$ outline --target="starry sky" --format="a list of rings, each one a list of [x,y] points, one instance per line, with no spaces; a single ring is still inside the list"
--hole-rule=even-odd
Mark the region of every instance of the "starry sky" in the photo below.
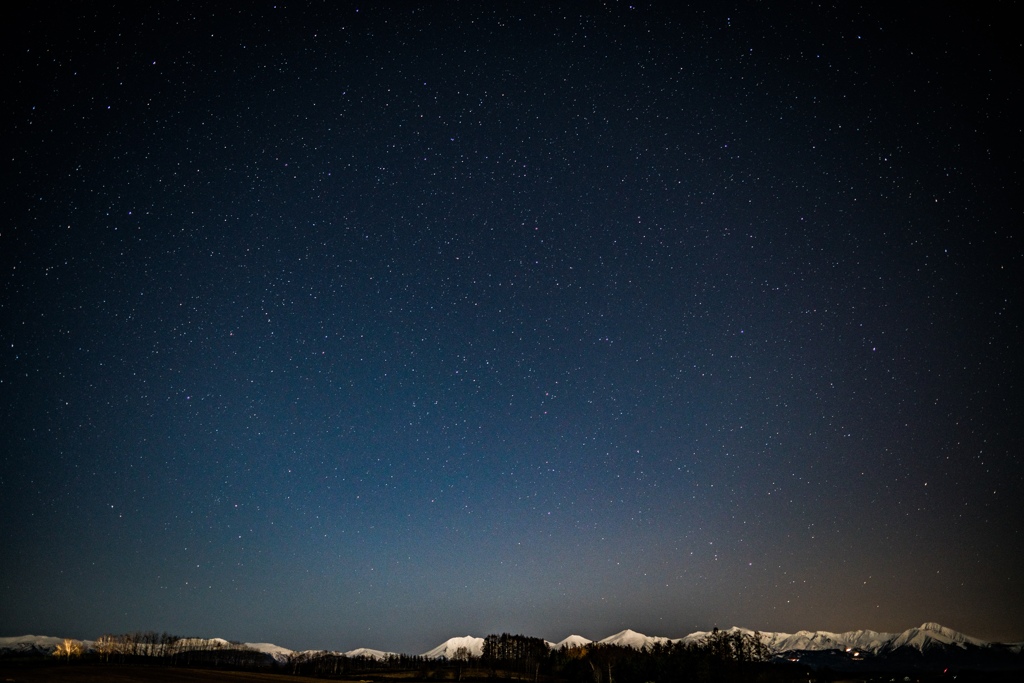
[[[33,3],[5,24],[2,52],[6,75],[0,278],[0,633],[88,637],[144,629],[313,648],[425,651],[451,636],[509,631],[558,640],[573,632],[599,639],[625,628],[672,637],[711,627],[900,631],[930,620],[989,640],[1024,641],[1022,263],[1021,51],[1009,3],[929,3],[926,11],[825,3],[289,3]]]

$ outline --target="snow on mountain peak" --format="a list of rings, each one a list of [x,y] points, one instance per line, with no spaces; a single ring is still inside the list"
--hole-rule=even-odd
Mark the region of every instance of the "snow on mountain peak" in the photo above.
[[[970,637],[949,628],[933,622],[927,622],[918,628],[912,628],[894,636],[888,645],[890,649],[907,647],[921,651],[933,648],[952,645],[964,649],[970,646],[983,646],[988,644],[984,641]]]
[[[996,644],[974,638],[934,622],[928,622],[900,633],[883,633],[870,630],[860,630],[841,633],[802,630],[795,633],[757,632],[763,644],[773,653],[804,651],[851,650],[881,655],[905,648],[921,652],[940,651],[945,648],[969,649],[999,647],[1008,652],[1020,653],[1024,648],[1024,643]],[[596,643],[646,650],[658,643],[676,642],[694,644],[703,641],[711,632],[699,631],[678,639],[648,636],[630,629],[625,629]],[[465,656],[482,657],[485,639],[468,635],[451,638],[421,656],[430,659],[456,659]],[[65,639],[56,637],[27,635],[14,637],[0,637],[0,652],[25,652],[50,653]],[[269,643],[243,643],[242,647],[265,653],[280,663],[288,660],[294,651]],[[178,645],[200,649],[239,647],[222,638],[182,638]],[[554,649],[588,646],[595,642],[574,633],[558,643],[547,643]],[[366,648],[359,648],[343,654],[350,657],[370,657],[381,660],[394,653]],[[755,632],[745,628],[733,627],[725,632],[753,636]],[[81,641],[87,651],[96,645],[91,641]]]
[[[244,647],[269,655],[278,663],[283,663],[287,662],[290,656],[294,654],[292,650],[270,643],[243,643]],[[223,639],[213,639],[219,641]]]
[[[468,636],[454,637],[449,639],[421,656],[428,659],[447,658],[454,658],[463,647],[470,656],[481,657],[483,653],[484,638]]]
[[[373,659],[379,661],[385,660],[394,653],[391,653],[374,649],[361,647],[344,653],[344,656],[349,657],[364,657]]]
[[[57,637],[29,635],[24,636],[6,637],[0,637],[0,651],[35,652],[52,652],[59,644],[63,643],[64,639]]]
[[[600,644],[615,645],[629,647],[640,650],[648,649],[657,643],[667,643],[670,639],[663,637],[653,637],[628,629],[622,631],[599,641]]]
[[[557,643],[552,645],[552,649],[560,649],[563,647],[571,648],[578,647],[583,647],[594,642],[582,636],[573,634],[569,636]]]

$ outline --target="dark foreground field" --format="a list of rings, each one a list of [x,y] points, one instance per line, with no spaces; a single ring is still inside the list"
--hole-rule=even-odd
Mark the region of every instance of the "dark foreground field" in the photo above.
[[[277,673],[234,671],[161,666],[36,664],[8,663],[0,662],[0,683],[324,683],[326,679]],[[901,675],[875,673],[852,677],[838,673],[820,672],[810,678],[805,670],[799,676],[789,675],[784,671],[772,671],[753,678],[735,677],[711,678],[706,680],[735,682],[753,680],[771,682],[804,683],[810,679],[823,683],[881,683],[896,680],[910,680],[922,683],[939,683],[953,679],[960,683],[1017,683],[1023,679],[1020,671],[982,672],[962,672],[956,676],[937,673],[912,675],[906,678]],[[411,683],[428,680],[432,683],[453,682],[459,679],[452,672],[444,672],[439,676],[423,677],[409,671],[374,675],[374,680],[383,683]],[[462,680],[488,681],[484,671],[474,671]],[[349,683],[372,683],[368,679],[353,676],[340,679]],[[501,672],[497,677],[506,683],[521,680],[533,682],[531,678],[517,679],[508,677]],[[541,676],[540,681],[549,683],[557,679]]]
[[[240,672],[170,667],[148,666],[58,665],[37,666],[7,665],[0,663],[0,683],[130,683],[140,681],[151,683],[281,683],[285,681],[300,683],[324,683],[323,679],[270,673]]]

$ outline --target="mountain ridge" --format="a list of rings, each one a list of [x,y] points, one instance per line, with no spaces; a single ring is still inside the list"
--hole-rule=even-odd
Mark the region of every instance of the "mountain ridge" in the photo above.
[[[794,633],[759,631],[734,626],[722,632],[758,636],[774,657],[796,652],[846,651],[879,656],[903,651],[923,654],[943,650],[996,650],[1012,654],[1024,654],[1024,642],[1003,643],[975,638],[934,622],[927,622],[899,633],[887,633],[864,629],[840,633],[802,630]],[[546,640],[552,649],[583,647],[593,644],[622,646],[642,650],[661,644],[678,643],[688,644],[700,642],[713,631],[696,631],[680,638],[649,636],[627,628],[596,642],[574,633],[556,644]],[[468,635],[450,638],[419,656],[429,659],[452,659],[466,655],[478,657],[483,654],[484,638]],[[64,639],[58,637],[27,635],[0,638],[0,654],[13,652],[30,653],[51,653]],[[236,643],[243,647],[264,653],[279,663],[297,654],[327,651],[321,650],[294,651],[272,643]],[[370,657],[381,660],[399,653],[361,647],[340,654],[351,657]],[[183,638],[194,645],[215,644],[221,647],[233,645],[224,639]],[[86,650],[95,650],[95,641],[80,641]]]

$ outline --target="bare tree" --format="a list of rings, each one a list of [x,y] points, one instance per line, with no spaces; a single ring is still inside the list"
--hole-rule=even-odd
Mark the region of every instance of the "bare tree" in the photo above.
[[[65,638],[62,643],[58,644],[52,655],[56,657],[64,657],[66,661],[73,657],[79,657],[83,652],[82,642],[76,640]]]
[[[101,657],[104,662],[109,662],[111,655],[118,653],[118,640],[116,636],[109,634],[103,634],[95,641],[95,650]]]

